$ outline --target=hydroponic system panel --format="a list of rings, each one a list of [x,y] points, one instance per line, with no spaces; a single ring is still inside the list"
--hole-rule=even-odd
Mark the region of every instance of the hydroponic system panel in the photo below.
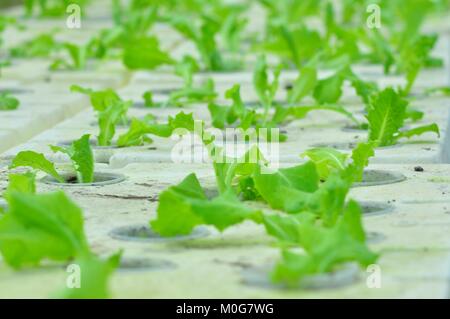
[[[450,267],[450,134],[448,130],[450,99],[450,4],[447,0],[345,1],[213,0],[171,1],[119,0],[27,1],[0,9],[0,298],[448,298]]]

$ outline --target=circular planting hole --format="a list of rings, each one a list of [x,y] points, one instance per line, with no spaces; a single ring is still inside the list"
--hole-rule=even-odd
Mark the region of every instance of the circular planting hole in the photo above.
[[[380,170],[365,170],[363,174],[363,178],[362,182],[355,183],[352,187],[360,187],[373,186],[390,184],[397,183],[404,181],[407,178],[403,174],[396,172]]]
[[[120,174],[108,173],[99,172],[94,174],[94,182],[90,183],[79,183],[77,177],[74,173],[66,174],[60,174],[66,182],[62,183],[57,180],[51,176],[47,176],[42,179],[44,183],[52,185],[65,186],[102,186],[120,183],[126,179],[125,175]]]
[[[134,257],[126,257],[121,259],[119,267],[119,271],[155,271],[168,270],[176,268],[176,264],[166,260]]]
[[[360,202],[361,209],[364,216],[373,216],[385,214],[391,212],[395,208],[391,205],[381,202],[373,202],[367,201],[369,202]]]
[[[112,230],[109,234],[112,238],[120,240],[128,241],[147,242],[172,242],[181,241],[205,237],[209,235],[209,231],[204,227],[197,227],[193,230],[191,234],[182,236],[167,237],[163,237],[157,233],[152,230],[149,226],[145,225],[134,225],[130,226],[123,226]]]
[[[273,283],[270,278],[271,267],[255,267],[247,268],[242,271],[242,280],[244,284],[260,288],[275,289],[328,289],[337,288],[349,285],[353,283],[358,279],[359,271],[358,265],[354,263],[347,263],[332,272],[324,274],[310,275],[304,277],[296,284],[287,286],[286,284],[280,283]]]

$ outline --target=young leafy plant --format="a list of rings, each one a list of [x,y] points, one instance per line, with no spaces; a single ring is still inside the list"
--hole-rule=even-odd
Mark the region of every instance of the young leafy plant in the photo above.
[[[149,37],[145,37],[135,38],[131,41],[127,42],[124,48],[123,58],[123,62],[126,67],[132,70],[144,69],[145,70],[152,70],[162,65],[170,65],[175,62],[168,53],[160,49],[159,42],[156,37]]]
[[[72,142],[71,146],[57,146],[51,145],[50,148],[55,152],[60,152],[67,155],[71,160],[75,170],[77,173],[77,181],[81,183],[92,183],[94,180],[94,158],[92,150],[90,143],[90,135],[86,134],[79,139]]]
[[[118,138],[117,143],[118,147],[136,146],[152,142],[151,138],[147,135],[153,135],[166,138],[170,136],[179,129],[184,129],[190,132],[194,130],[194,120],[192,114],[185,114],[184,112],[180,112],[175,117],[169,116],[168,118],[168,122],[163,124],[159,124],[154,121],[150,122],[133,118],[129,130]]]
[[[58,52],[62,45],[55,40],[52,33],[43,33],[30,40],[27,41],[11,49],[10,52],[11,56],[17,58],[29,58],[44,57],[48,57],[54,52]]]
[[[90,56],[89,57],[90,44],[79,45],[67,42],[66,42],[61,45],[61,48],[67,53],[67,57],[62,57],[56,58],[50,66],[50,70],[58,70],[62,69],[73,70],[82,70],[86,69],[88,60]]]
[[[179,32],[188,39],[194,43],[201,58],[204,70],[213,71],[223,71],[236,69],[240,66],[239,62],[226,60],[219,49],[215,38],[220,30],[220,23],[214,19],[205,15],[201,16],[199,24],[194,23],[188,19],[179,15],[175,15],[170,18],[169,23]]]
[[[89,139],[90,135],[82,135],[80,139],[76,140],[69,146],[49,146],[55,152],[60,152],[69,156],[76,173],[76,182],[81,183],[90,183],[94,181],[94,163],[93,154]],[[62,183],[67,181],[56,171],[54,163],[50,161],[42,154],[31,151],[22,151],[17,154],[9,167],[11,169],[19,167],[29,167],[39,171],[43,171],[57,180]]]
[[[61,183],[65,182],[64,178],[60,176],[60,175],[56,170],[54,164],[46,158],[43,154],[32,151],[21,151],[15,156],[10,165],[8,169],[13,169],[19,167],[28,167],[38,171],[41,171],[51,176]]]
[[[331,175],[335,173],[339,173],[349,179],[350,182],[361,182],[363,177],[364,168],[369,164],[369,159],[375,155],[374,150],[375,143],[371,142],[366,143],[359,143],[353,150],[351,156],[332,148],[315,148],[305,151],[302,155],[302,157],[307,157],[315,164],[321,180],[326,181],[329,177]]]
[[[361,220],[361,209],[356,202],[350,201],[346,206],[343,214],[332,227],[324,227],[318,226],[314,218],[305,218],[305,216],[290,216],[283,219],[279,218],[270,220],[270,223],[266,222],[269,232],[294,246],[298,245],[303,249],[303,253],[294,252],[288,249],[282,249],[282,259],[277,263],[270,276],[274,282],[280,282],[289,286],[298,287],[304,277],[322,273],[329,273],[339,269],[341,265],[350,262],[356,262],[365,267],[376,262],[378,255],[369,250],[366,244],[366,239]]]
[[[127,121],[127,113],[129,108],[132,104],[132,101],[123,101],[117,93],[111,89],[109,89],[98,91],[94,91],[91,89],[87,89],[76,85],[71,85],[71,91],[89,95],[92,107],[97,113],[99,130],[99,134],[97,140],[99,146],[110,146],[115,135],[116,125],[122,121]]]
[[[403,98],[402,95],[391,88],[387,88],[371,97],[368,107],[368,113],[366,117],[369,125],[369,141],[373,141],[377,143],[377,146],[387,146],[396,144],[400,138],[409,138],[416,135],[421,135],[427,132],[435,132],[439,137],[440,133],[439,128],[435,123],[418,127],[408,130],[403,130],[404,122],[408,115],[407,109],[408,101]]]
[[[317,110],[322,110],[334,112],[341,114],[350,119],[355,125],[360,126],[360,122],[349,112],[343,107],[339,105],[328,104],[308,105],[299,105],[288,103],[288,105],[284,106],[275,101],[275,99],[279,84],[278,78],[281,70],[281,65],[273,72],[273,80],[269,81],[269,76],[267,71],[268,67],[265,59],[262,55],[259,59],[254,71],[253,80],[254,88],[259,98],[259,105],[255,108],[247,107],[240,96],[240,85],[235,85],[225,93],[225,97],[233,101],[232,106],[221,106],[211,102],[208,107],[211,117],[213,126],[219,128],[224,128],[228,125],[234,125],[245,130],[249,128],[256,128],[257,132],[259,128],[275,128],[293,119],[301,119],[307,116],[309,112]],[[282,141],[286,140],[286,136],[280,133],[279,137]],[[262,108],[264,112],[258,112],[258,107]],[[268,139],[274,140],[269,134]],[[296,96],[302,95],[297,91]],[[291,98],[289,102],[295,102]],[[309,86],[305,83],[301,85]]]
[[[45,260],[50,260],[58,262],[66,262],[70,260],[81,268],[82,274],[82,286],[78,289],[67,289],[57,296],[66,298],[105,298],[109,296],[108,287],[108,282],[112,273],[117,266],[120,259],[120,254],[114,255],[105,262],[91,252],[84,231],[83,218],[81,209],[74,203],[61,191],[45,194],[35,194],[22,187],[17,187],[17,179],[14,179],[15,186],[11,187],[6,198],[8,202],[8,211],[0,220],[0,251],[5,262],[15,269],[38,265]]]

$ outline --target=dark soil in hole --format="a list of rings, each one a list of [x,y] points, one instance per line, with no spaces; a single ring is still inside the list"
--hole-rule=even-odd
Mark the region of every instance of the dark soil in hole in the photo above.
[[[78,179],[77,176],[71,176],[65,179],[67,183],[76,184],[78,183]]]
[[[115,239],[130,241],[155,242],[169,242],[185,240],[208,236],[209,233],[205,227],[198,227],[193,230],[191,234],[187,235],[178,236],[170,237],[163,237],[157,233],[152,230],[149,226],[145,225],[139,225],[135,226],[126,226],[120,227],[115,229],[110,232],[110,236]]]
[[[51,176],[44,177],[42,181],[47,184],[67,186],[101,186],[119,183],[125,180],[125,176],[118,174],[98,172],[94,174],[94,181],[91,183],[80,183],[76,175],[72,173],[67,174],[61,174],[64,180],[63,184]]]
[[[119,266],[120,270],[146,270],[150,271],[165,270],[172,269],[176,267],[176,265],[170,261],[144,258],[138,258],[136,257],[128,258],[127,257],[122,259]]]
[[[362,202],[360,203],[363,215],[366,216],[376,215],[383,214],[387,213],[393,210],[393,206],[385,203],[377,202]]]

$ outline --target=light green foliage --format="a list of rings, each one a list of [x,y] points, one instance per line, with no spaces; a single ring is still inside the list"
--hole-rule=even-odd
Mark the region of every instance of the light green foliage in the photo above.
[[[3,111],[14,110],[18,108],[20,104],[19,100],[8,93],[4,93],[0,92],[0,111]]]
[[[144,69],[148,70],[152,70],[162,65],[169,64],[173,64],[174,60],[171,58],[167,52],[161,50],[160,48],[158,39],[154,37],[142,37],[140,38],[135,38],[131,41],[127,43],[124,49],[123,60],[124,65],[131,70]]]
[[[53,177],[60,182],[64,182],[64,180],[59,174],[56,170],[53,163],[48,160],[43,154],[32,151],[20,151],[15,157],[12,161],[11,165],[8,167],[11,169],[19,167],[28,167],[32,168],[36,170],[42,171]]]
[[[391,88],[387,88],[378,94],[373,95],[368,106],[368,115],[366,116],[369,124],[369,141],[376,142],[378,146],[386,146],[396,144],[399,139],[404,138],[408,138],[415,135],[420,135],[426,132],[435,132],[439,137],[439,129],[436,124],[434,124],[418,127],[407,131],[401,130],[403,128],[405,119],[408,116],[407,111],[408,102],[401,95]]]
[[[77,173],[77,178],[80,183],[92,183],[94,180],[94,158],[92,150],[90,143],[90,134],[85,134],[80,139],[73,141],[71,145],[67,147],[59,146],[49,146],[55,152],[61,152],[69,156],[73,164],[74,168]]]

